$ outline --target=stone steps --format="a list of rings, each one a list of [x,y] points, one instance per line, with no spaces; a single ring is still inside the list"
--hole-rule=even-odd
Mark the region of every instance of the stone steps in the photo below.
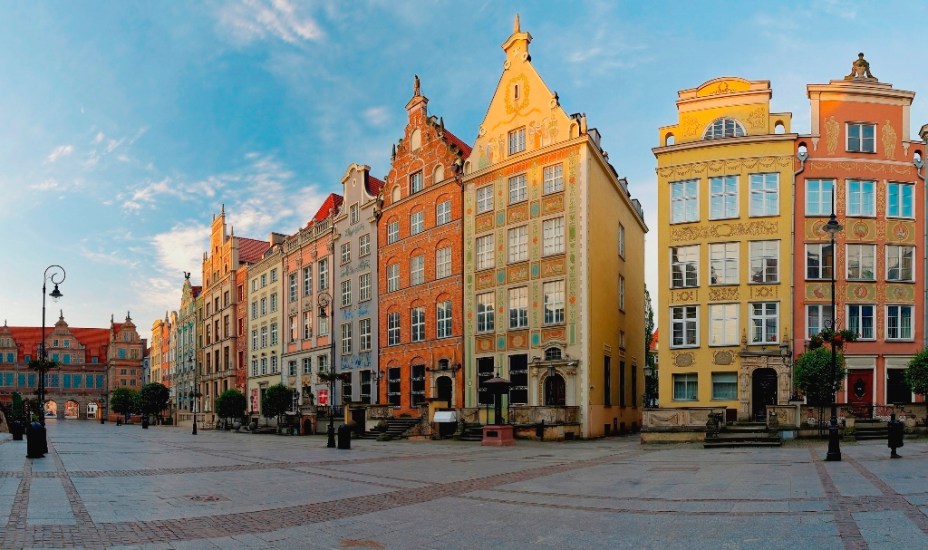
[[[724,426],[719,433],[711,437],[707,434],[704,444],[704,448],[725,448],[748,447],[777,447],[782,446],[782,438],[778,432],[770,433],[764,423],[742,422]]]
[[[868,422],[855,422],[855,439],[859,441],[864,440],[888,440],[888,427],[886,422]]]

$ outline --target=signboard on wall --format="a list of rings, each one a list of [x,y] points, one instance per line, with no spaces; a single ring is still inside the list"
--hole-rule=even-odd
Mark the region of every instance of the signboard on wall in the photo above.
[[[328,395],[329,389],[318,389],[318,405],[328,405]]]

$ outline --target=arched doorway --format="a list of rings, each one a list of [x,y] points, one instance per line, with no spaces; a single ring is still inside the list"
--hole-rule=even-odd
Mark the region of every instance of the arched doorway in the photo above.
[[[777,405],[777,375],[775,370],[771,368],[760,368],[753,371],[752,376],[752,417],[754,421],[761,422],[766,422],[766,409],[767,405]]]
[[[546,377],[544,384],[544,406],[566,406],[566,392],[564,379],[558,374],[554,374]]]
[[[44,416],[47,418],[57,418],[58,406],[57,402],[53,400],[45,401],[44,410]]]
[[[96,402],[91,402],[87,404],[87,419],[96,419],[99,417],[97,416],[99,407]]]
[[[447,376],[441,376],[436,379],[436,396],[439,400],[446,401],[449,407],[453,405],[453,391],[451,378]]]
[[[64,417],[71,419],[79,417],[79,403],[76,401],[70,400],[65,403]]]

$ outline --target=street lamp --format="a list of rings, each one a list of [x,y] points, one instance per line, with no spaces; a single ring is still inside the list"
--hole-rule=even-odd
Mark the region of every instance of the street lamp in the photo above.
[[[334,425],[334,418],[335,410],[334,403],[335,381],[335,349],[334,330],[334,326],[329,326],[328,334],[331,351],[331,362],[329,366],[329,381],[330,387],[328,399],[329,403],[329,421],[327,431],[327,448],[336,448]],[[327,292],[322,292],[317,296],[317,301],[319,308],[319,319],[328,319],[328,314],[326,308],[331,304],[332,298]]]
[[[651,408],[652,398],[652,390],[654,369],[652,365],[646,365],[643,369],[645,377],[645,408]]]
[[[836,276],[836,258],[835,235],[844,228],[837,221],[834,209],[834,196],[833,194],[832,211],[829,220],[822,229],[830,235],[832,255],[831,295],[832,318],[830,327],[832,336],[831,349],[831,376],[830,380],[831,386],[831,415],[829,427],[829,434],[828,449],[825,461],[841,461],[841,453],[839,443],[836,396],[837,388],[836,374],[837,370],[837,359],[834,335],[837,331],[836,314],[836,292],[835,288]]]
[[[42,337],[39,361],[32,363],[38,374],[37,396],[39,403],[39,420],[41,427],[39,433],[31,432],[29,438],[37,437],[39,445],[35,446],[31,445],[27,446],[27,458],[41,458],[47,450],[47,438],[45,430],[45,377],[49,366],[47,358],[46,333],[46,294],[56,302],[61,298],[62,294],[57,286],[65,281],[66,275],[64,268],[59,265],[54,264],[47,267],[44,273],[42,292],[42,318],[41,333]],[[47,284],[48,280],[55,286],[51,293],[47,293]],[[28,451],[31,446],[35,453],[31,457]]]
[[[199,398],[201,395],[198,390],[197,377],[198,369],[194,361],[194,351],[188,351],[188,364],[192,364],[194,371],[194,389],[188,393],[192,401],[192,406],[191,406],[193,418],[192,435],[197,435],[197,405]]]

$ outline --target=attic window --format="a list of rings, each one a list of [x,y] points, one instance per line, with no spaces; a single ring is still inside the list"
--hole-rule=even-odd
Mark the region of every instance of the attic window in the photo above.
[[[707,128],[702,139],[709,140],[732,137],[742,137],[746,134],[743,127],[738,121],[726,117],[717,119]]]

